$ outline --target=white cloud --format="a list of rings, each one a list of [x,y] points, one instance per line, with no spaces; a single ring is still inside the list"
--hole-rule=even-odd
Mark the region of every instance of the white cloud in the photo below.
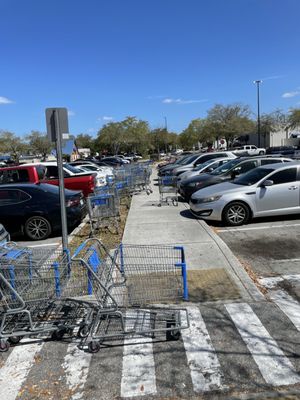
[[[166,96],[157,95],[155,96],[147,96],[146,98],[150,100],[157,99],[161,99],[165,97]]]
[[[75,116],[75,112],[71,110],[68,110],[68,116],[70,117]]]
[[[13,101],[5,97],[0,96],[0,105],[3,104],[10,104],[14,103]]]
[[[199,103],[208,101],[207,99],[195,100],[184,100],[180,98],[175,99],[173,98],[165,98],[162,102],[162,103],[167,104],[188,104]]]
[[[271,76],[265,77],[261,79],[262,81],[271,80],[275,80],[284,78],[288,75],[275,75]]]
[[[293,91],[284,93],[282,96],[282,98],[291,98],[296,96],[300,94],[300,92],[298,89],[297,91]]]
[[[102,119],[104,121],[110,121],[114,119],[113,117],[109,116],[103,116]]]

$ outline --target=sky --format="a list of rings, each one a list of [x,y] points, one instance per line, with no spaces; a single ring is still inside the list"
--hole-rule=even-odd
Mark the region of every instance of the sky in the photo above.
[[[50,0],[0,0],[0,130],[8,130],[20,136],[26,135],[32,130],[46,131],[45,112],[46,107],[67,107],[69,114],[69,127],[72,134],[88,133],[94,137],[104,124],[120,121],[129,116],[148,121],[151,129],[167,127],[169,131],[180,133],[193,119],[206,117],[207,111],[216,104],[244,103],[250,106],[256,119],[257,105],[257,94],[254,80],[262,80],[260,87],[260,113],[269,113],[278,108],[287,112],[292,108],[300,108],[300,0]]]

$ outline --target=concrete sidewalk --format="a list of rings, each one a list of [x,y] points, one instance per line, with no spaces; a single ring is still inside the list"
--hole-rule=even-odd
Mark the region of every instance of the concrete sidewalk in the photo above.
[[[199,270],[224,269],[238,288],[240,301],[254,301],[264,300],[263,296],[245,271],[240,263],[228,247],[212,229],[203,221],[195,219],[190,213],[188,205],[180,201],[178,206],[168,205],[164,205],[158,208],[159,193],[156,178],[156,174],[154,171],[152,182],[153,193],[149,196],[144,193],[138,194],[133,196],[130,210],[128,216],[123,237],[123,243],[132,244],[160,244],[183,245],[185,249],[186,260],[188,270]]]

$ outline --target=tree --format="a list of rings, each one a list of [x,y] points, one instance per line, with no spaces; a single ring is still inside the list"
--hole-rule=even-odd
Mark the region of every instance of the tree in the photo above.
[[[151,131],[150,134],[151,150],[156,152],[159,153],[162,151],[167,152],[171,150],[176,148],[176,146],[178,143],[178,136],[176,133],[168,132],[167,129],[163,128],[158,128]]]
[[[135,117],[127,117],[126,119],[120,122],[111,122],[103,126],[103,127],[98,133],[98,135],[95,141],[95,146],[97,150],[111,152],[109,153],[117,154],[120,152],[136,152],[143,153],[149,148],[149,131],[148,122],[136,119]]]
[[[211,123],[215,130],[215,134],[219,137],[225,137],[228,142],[232,142],[235,137],[253,132],[255,128],[255,123],[250,119],[251,111],[249,106],[240,104],[234,104],[225,106],[220,104],[216,104],[213,108],[208,111],[208,115],[207,120]]]
[[[91,135],[87,134],[80,134],[76,136],[75,141],[78,148],[89,148],[93,152],[95,144],[95,140],[94,139]]]
[[[290,113],[288,117],[289,128],[291,129],[295,129],[300,127],[300,109],[298,108],[299,109],[294,109],[290,110]]]
[[[22,152],[26,149],[26,145],[25,142],[18,137],[13,133],[8,131],[0,131],[0,151],[6,153],[10,154],[11,158],[17,163],[19,162],[19,158]]]
[[[44,160],[45,160],[47,156],[51,151],[53,148],[53,146],[46,134],[38,131],[31,131],[31,132],[28,136],[27,134],[27,139],[29,143],[30,149],[32,151],[37,155],[41,155]]]
[[[191,121],[187,128],[179,135],[179,139],[181,146],[185,149],[189,150],[197,146],[199,142],[206,142],[210,136],[209,130],[207,128],[207,121],[203,119],[198,118]]]

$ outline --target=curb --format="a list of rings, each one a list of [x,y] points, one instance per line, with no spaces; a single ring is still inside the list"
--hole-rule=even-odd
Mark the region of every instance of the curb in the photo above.
[[[82,221],[68,236],[68,245],[72,242],[75,237],[84,227],[89,221],[89,218],[87,214]]]
[[[243,288],[254,301],[260,301],[265,300],[264,296],[259,290],[253,282],[239,261],[224,241],[207,225],[204,221],[199,219],[198,221],[199,223],[207,233],[214,241],[228,262],[231,268],[231,270],[234,276],[239,282]]]

